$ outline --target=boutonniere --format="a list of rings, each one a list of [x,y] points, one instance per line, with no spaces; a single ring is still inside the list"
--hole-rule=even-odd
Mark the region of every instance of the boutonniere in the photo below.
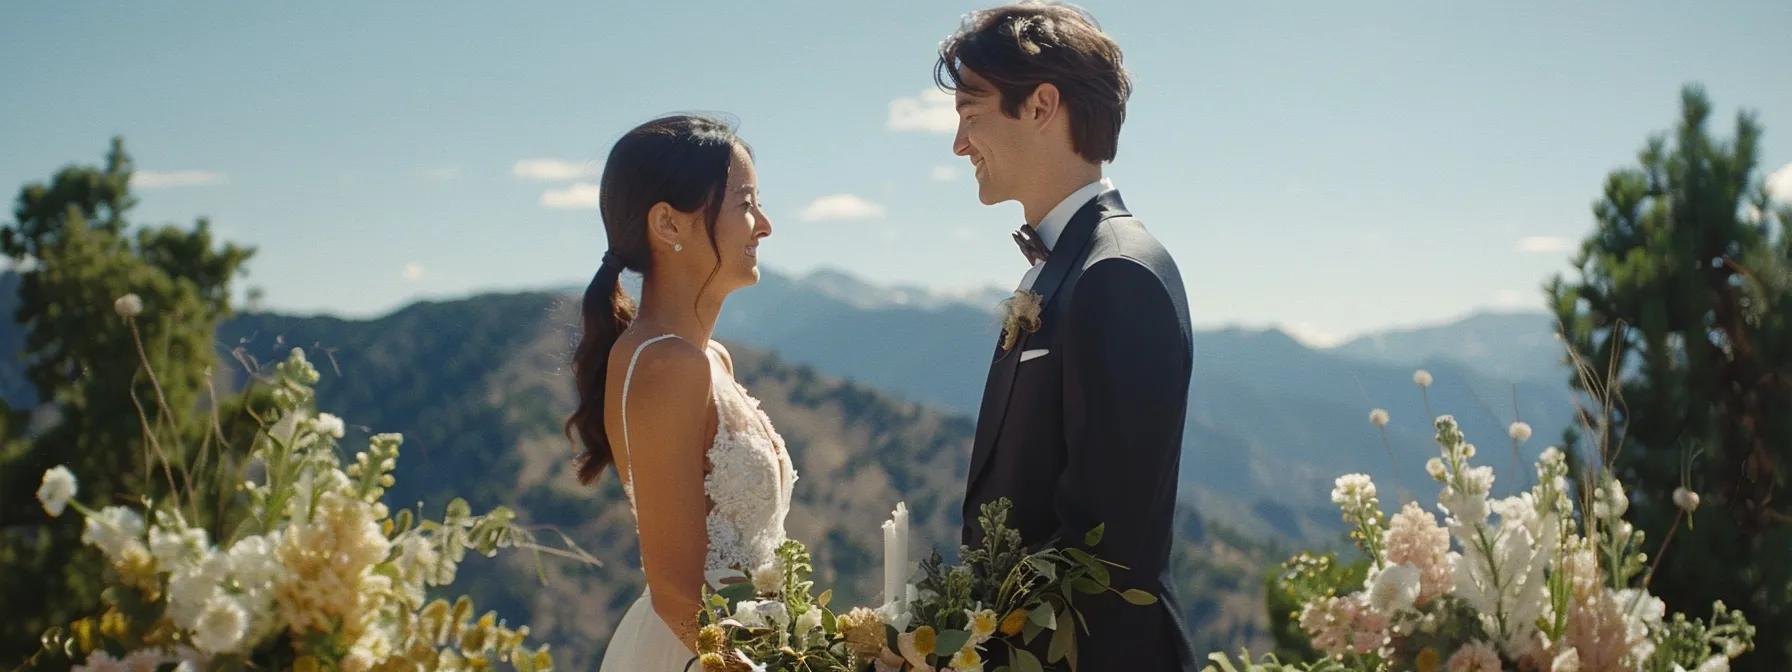
[[[1042,309],[1042,299],[1040,294],[1029,290],[1015,290],[1013,295],[1001,302],[1001,316],[1003,331],[1001,349],[1005,352],[1013,348],[1018,341],[1022,332],[1030,334],[1036,332],[1041,326],[1040,316]]]

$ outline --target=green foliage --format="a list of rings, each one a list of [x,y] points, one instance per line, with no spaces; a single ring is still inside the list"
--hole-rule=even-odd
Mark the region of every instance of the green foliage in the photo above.
[[[1369,568],[1369,561],[1364,557],[1348,563],[1340,562],[1334,553],[1318,554],[1302,552],[1285,561],[1278,570],[1265,580],[1267,607],[1276,648],[1273,656],[1291,660],[1317,660],[1322,656],[1310,644],[1309,638],[1299,625],[1299,614],[1304,605],[1319,599],[1350,593],[1362,587]]]
[[[185,501],[190,516],[205,522],[230,516],[229,485],[195,482],[195,474],[213,473],[202,466],[241,458],[229,440],[253,431],[242,412],[251,401],[214,399],[209,375],[218,363],[211,344],[216,325],[230,314],[229,284],[252,254],[250,249],[216,242],[205,219],[191,227],[132,227],[126,217],[135,200],[129,190],[132,161],[116,138],[103,166],[67,166],[47,182],[26,184],[17,196],[13,221],[0,228],[0,249],[20,267],[16,320],[24,329],[25,376],[55,420],[26,444],[23,416],[7,409],[0,458],[0,564],[9,569],[0,578],[0,602],[13,608],[0,628],[0,666],[26,655],[46,628],[89,612],[99,605],[101,566],[88,556],[77,556],[79,525],[67,519],[47,521],[31,500],[40,474],[60,463],[82,475],[82,493],[105,503],[130,501],[127,492],[159,497],[183,490],[194,493]],[[114,305],[126,293],[140,296],[143,311],[129,330]],[[149,469],[158,450],[168,468]]]
[[[1756,170],[1762,130],[1751,113],[1739,114],[1733,140],[1720,140],[1706,132],[1712,106],[1698,87],[1684,90],[1679,124],[1670,135],[1650,139],[1633,167],[1612,171],[1593,210],[1598,224],[1574,261],[1579,280],[1554,279],[1546,289],[1566,342],[1585,370],[1572,381],[1592,402],[1582,412],[1594,456],[1632,489],[1632,519],[1653,538],[1675,542],[1645,575],[1651,589],[1671,605],[1701,605],[1720,600],[1744,610],[1766,632],[1792,633],[1792,565],[1783,560],[1792,549],[1792,520],[1783,491],[1792,459],[1792,275],[1792,208],[1770,202]],[[1781,637],[1736,662],[1738,670],[1782,670],[1792,666],[1792,639]],[[1684,486],[1704,496],[1695,525],[1684,524],[1670,494]],[[1608,373],[1623,379],[1608,385]]]

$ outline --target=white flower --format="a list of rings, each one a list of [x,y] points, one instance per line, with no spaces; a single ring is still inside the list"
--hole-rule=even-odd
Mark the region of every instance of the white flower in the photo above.
[[[224,598],[223,584],[229,577],[229,559],[221,554],[208,552],[198,561],[185,564],[174,570],[168,584],[167,616],[179,627],[190,630],[197,630],[211,608],[214,598]],[[207,652],[218,652],[215,648]]]
[[[121,661],[124,668],[129,672],[154,672],[164,661],[163,655],[158,651],[150,649],[140,649],[129,654]]]
[[[1717,655],[1709,658],[1704,661],[1698,666],[1694,672],[1729,672],[1730,667],[1728,663],[1728,658],[1722,655]]]
[[[123,662],[113,658],[102,649],[93,651],[83,665],[77,665],[72,668],[72,672],[129,672]]]
[[[775,559],[752,571],[751,578],[755,591],[761,595],[776,595],[782,591],[784,578],[782,569],[779,562]]]
[[[235,600],[223,595],[216,595],[208,602],[193,631],[193,643],[202,650],[211,653],[230,653],[241,643],[248,624],[247,614]]]
[[[184,520],[177,516],[158,513],[158,523],[149,530],[149,545],[151,553],[160,567],[167,571],[176,571],[181,567],[205,556],[209,546],[207,532],[202,528],[187,527]]]
[[[1384,409],[1376,408],[1371,411],[1369,417],[1370,423],[1379,428],[1385,428],[1390,420],[1389,412]]]
[[[759,608],[762,602],[757,600],[744,600],[737,603],[733,618],[743,626],[751,628],[761,628],[769,626]]]
[[[345,433],[345,425],[342,419],[330,413],[320,413],[313,421],[313,428],[318,434],[328,436],[334,439],[342,439]]]
[[[1700,497],[1697,492],[1692,491],[1684,487],[1678,487],[1673,494],[1673,500],[1677,506],[1688,513],[1694,512],[1698,507],[1700,503]]]
[[[1402,563],[1392,565],[1381,570],[1370,580],[1369,602],[1372,608],[1381,613],[1389,615],[1413,608],[1420,591],[1420,573],[1414,566]]]
[[[1594,516],[1599,519],[1611,519],[1623,516],[1628,509],[1628,499],[1620,482],[1615,479],[1610,479],[1602,486],[1595,489],[1594,498]]]
[[[822,626],[822,613],[820,608],[812,606],[795,620],[795,635],[799,643],[803,642],[809,638],[811,634],[820,630]]]
[[[78,484],[73,474],[64,466],[59,465],[46,471],[43,475],[41,484],[35,495],[46,512],[52,517],[59,517],[78,490]]]
[[[783,602],[775,601],[762,601],[757,605],[756,609],[768,625],[781,629],[791,624],[791,618],[787,607]]]
[[[1533,432],[1532,428],[1528,423],[1520,422],[1513,422],[1509,427],[1509,436],[1516,441],[1521,442],[1527,441],[1531,437]]]
[[[1446,467],[1440,458],[1432,457],[1426,463],[1426,471],[1434,480],[1443,481],[1446,477]]]
[[[121,506],[109,506],[87,519],[81,541],[98,549],[110,559],[116,560],[124,556],[127,549],[134,545],[141,547],[144,533],[144,520],[132,510]]]
[[[1557,655],[1554,659],[1551,666],[1552,672],[1580,672],[1581,666],[1577,648],[1567,648]]]
[[[1412,378],[1414,383],[1421,387],[1429,387],[1433,382],[1433,376],[1426,370],[1420,369],[1415,371]]]
[[[114,308],[118,315],[125,318],[134,318],[141,314],[143,307],[142,299],[135,293],[128,293],[114,300]]]

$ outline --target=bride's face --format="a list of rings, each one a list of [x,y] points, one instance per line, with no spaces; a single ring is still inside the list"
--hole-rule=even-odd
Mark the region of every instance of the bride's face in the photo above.
[[[771,234],[771,221],[761,209],[756,171],[750,156],[744,147],[737,146],[732,155],[727,184],[715,223],[715,254],[710,258],[719,258],[712,286],[728,291],[755,284],[759,280],[758,255],[760,242]]]

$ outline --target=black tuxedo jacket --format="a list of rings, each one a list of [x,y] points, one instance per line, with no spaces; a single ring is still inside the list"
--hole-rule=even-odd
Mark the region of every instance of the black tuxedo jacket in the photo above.
[[[1117,191],[1110,191],[1091,200],[1070,219],[1031,289],[1042,297],[1041,327],[1004,352],[998,345],[988,375],[977,425],[963,511],[963,543],[973,546],[982,540],[977,517],[982,504],[1004,496],[1014,502],[1009,521],[1030,547],[1051,544],[1079,545],[1092,527],[1105,523],[1105,533],[1094,553],[1130,569],[1111,572],[1115,589],[1140,588],[1161,598],[1154,606],[1134,606],[1111,594],[1076,597],[1092,632],[1078,637],[1079,668],[1085,670],[1193,671],[1199,669],[1166,574],[1176,505],[1181,443],[1193,357],[1189,312],[1182,280],[1170,255],[1126,209]]]

